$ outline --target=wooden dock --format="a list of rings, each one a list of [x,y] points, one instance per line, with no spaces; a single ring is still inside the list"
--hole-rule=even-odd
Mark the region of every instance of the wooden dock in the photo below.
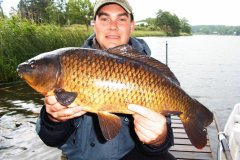
[[[172,119],[172,126],[174,134],[174,146],[171,147],[170,152],[171,153],[173,154],[176,159],[183,160],[213,160],[213,157],[210,145],[209,138],[208,139],[207,145],[202,149],[200,150],[194,147],[189,140],[182,123],[180,119],[177,117],[173,116]]]

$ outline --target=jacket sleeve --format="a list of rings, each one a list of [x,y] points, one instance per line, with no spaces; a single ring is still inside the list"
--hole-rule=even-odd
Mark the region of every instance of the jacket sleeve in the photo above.
[[[154,147],[149,145],[142,144],[141,142],[138,143],[137,148],[139,150],[149,155],[158,155],[163,154],[167,152],[168,152],[169,148],[174,144],[174,140],[173,131],[171,127],[171,119],[169,116],[165,118],[167,118],[167,124],[168,132],[167,136],[168,135],[164,143],[158,147]]]
[[[36,130],[41,140],[47,145],[52,147],[56,147],[60,146],[65,143],[70,135],[74,132],[75,128],[74,124],[72,120],[69,120],[65,122],[54,122],[49,119],[47,115],[45,106],[43,106],[41,110],[39,118],[36,125]]]

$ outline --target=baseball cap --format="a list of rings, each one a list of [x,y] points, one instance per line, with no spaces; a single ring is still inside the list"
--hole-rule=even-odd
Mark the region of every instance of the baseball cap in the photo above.
[[[110,3],[115,3],[119,5],[124,9],[131,15],[133,16],[132,9],[132,8],[127,0],[97,0],[94,8],[94,19],[98,11],[102,6],[107,4]]]

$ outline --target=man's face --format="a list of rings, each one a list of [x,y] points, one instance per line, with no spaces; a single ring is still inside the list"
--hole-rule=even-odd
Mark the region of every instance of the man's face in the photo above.
[[[94,29],[96,36],[96,38],[99,44],[102,49],[106,49],[114,47],[128,43],[130,35],[134,29],[134,23],[131,19],[130,15],[120,6],[116,4],[110,4],[105,6],[104,6],[99,10],[94,23]]]

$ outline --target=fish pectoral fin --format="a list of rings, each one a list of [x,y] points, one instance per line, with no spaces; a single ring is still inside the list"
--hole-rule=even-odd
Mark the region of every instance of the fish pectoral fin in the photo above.
[[[61,105],[66,106],[70,105],[76,98],[78,94],[75,92],[70,92],[63,90],[65,89],[60,88],[55,90],[54,91],[55,95],[57,100]]]
[[[182,114],[182,112],[178,111],[172,111],[164,110],[160,112],[162,113],[160,114],[166,115],[164,116],[168,116],[171,115],[169,116],[173,115],[177,115],[178,116]]]
[[[100,127],[103,135],[106,140],[110,140],[116,136],[119,132],[121,127],[121,121],[120,117],[119,117],[116,115],[106,112],[98,112],[97,114],[98,116]]]

